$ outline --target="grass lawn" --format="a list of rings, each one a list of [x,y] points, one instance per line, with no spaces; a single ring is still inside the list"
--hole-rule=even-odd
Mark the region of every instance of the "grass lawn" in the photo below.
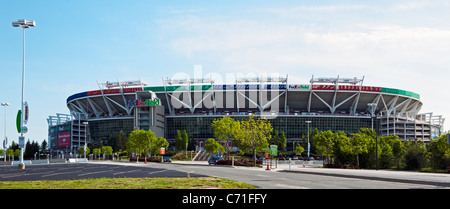
[[[40,181],[0,181],[0,189],[210,189],[257,189],[255,187],[245,183],[214,177],[183,178],[172,178],[162,177],[160,178],[106,178],[90,179],[70,180],[50,181],[46,180]]]

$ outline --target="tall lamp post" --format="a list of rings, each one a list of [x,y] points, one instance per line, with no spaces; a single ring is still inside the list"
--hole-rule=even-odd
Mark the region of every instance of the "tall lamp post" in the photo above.
[[[7,144],[6,129],[6,107],[10,105],[10,103],[1,103],[1,105],[5,107],[5,118],[4,133],[3,147],[4,151],[4,162],[6,162],[6,150]]]
[[[377,135],[374,129],[374,124],[375,110],[377,106],[377,103],[370,103],[366,104],[368,105],[371,115],[371,127],[374,132],[375,132],[376,140],[376,170],[378,170],[378,144]]]
[[[309,135],[310,131],[309,132],[310,128],[310,125],[311,121],[305,121],[306,124],[307,122],[308,130],[308,134],[307,132],[308,136],[307,147],[307,153],[308,159],[309,161],[310,153],[310,146],[309,137],[310,133]]]
[[[17,21],[12,22],[12,26],[15,27],[22,27],[23,29],[23,57],[22,78],[22,84],[21,113],[22,111],[21,117],[20,128],[22,129],[24,121],[25,114],[24,111],[24,92],[25,72],[25,30],[26,28],[35,27],[35,21],[32,20],[28,21],[24,19],[20,19]],[[25,167],[23,160],[23,154],[24,148],[22,147],[21,146],[19,169],[24,169]],[[21,138],[25,137],[24,136],[24,132],[26,131],[21,130]]]

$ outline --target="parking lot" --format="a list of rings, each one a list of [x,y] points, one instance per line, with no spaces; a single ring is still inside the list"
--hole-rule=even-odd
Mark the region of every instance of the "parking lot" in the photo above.
[[[131,166],[124,165],[80,163],[73,164],[51,164],[27,165],[25,170],[18,169],[17,166],[0,166],[0,181],[21,181],[44,180],[62,180],[75,179],[98,178],[106,177],[109,178],[121,178],[126,177],[130,178],[137,177],[187,177],[188,175],[192,177],[200,177],[205,175],[158,168],[153,168],[148,164],[142,163],[142,166]]]

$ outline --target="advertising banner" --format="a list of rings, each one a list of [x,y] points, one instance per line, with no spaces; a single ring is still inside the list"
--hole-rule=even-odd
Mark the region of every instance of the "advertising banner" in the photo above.
[[[71,134],[70,132],[62,132],[58,134],[58,141],[59,147],[63,147],[70,146],[71,140],[70,142]]]

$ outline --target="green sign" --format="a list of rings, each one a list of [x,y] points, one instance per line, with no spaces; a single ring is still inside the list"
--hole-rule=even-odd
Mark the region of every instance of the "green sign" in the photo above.
[[[18,133],[21,133],[21,110],[18,110],[17,116],[16,119],[16,126]]]
[[[273,156],[277,156],[277,145],[270,145],[270,155]]]

